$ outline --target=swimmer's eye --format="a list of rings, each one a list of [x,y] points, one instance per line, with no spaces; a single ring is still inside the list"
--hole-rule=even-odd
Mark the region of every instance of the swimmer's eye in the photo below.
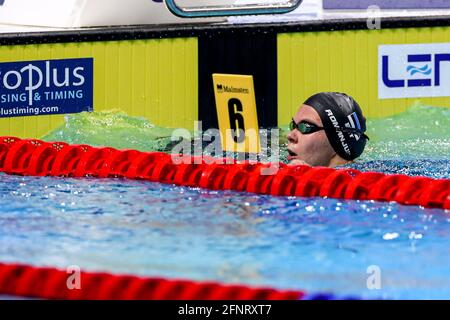
[[[289,128],[291,131],[297,128],[297,125],[293,119],[292,119],[289,125]]]

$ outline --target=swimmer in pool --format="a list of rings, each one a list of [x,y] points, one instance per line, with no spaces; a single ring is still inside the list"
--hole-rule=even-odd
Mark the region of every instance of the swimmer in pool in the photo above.
[[[327,92],[323,92],[314,95],[305,101],[293,118],[290,124],[290,131],[287,137],[288,141],[288,150],[289,154],[288,159],[290,165],[302,165],[334,167],[346,164],[352,161],[361,155],[369,138],[365,135],[366,127],[365,120],[360,107],[356,101],[351,97],[343,93]]]

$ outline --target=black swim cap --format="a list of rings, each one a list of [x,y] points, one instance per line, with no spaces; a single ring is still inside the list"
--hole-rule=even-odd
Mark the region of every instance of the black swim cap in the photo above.
[[[338,155],[347,160],[353,160],[362,154],[368,138],[364,133],[366,129],[365,119],[361,109],[357,102],[351,97],[343,93],[329,92],[324,92],[313,95],[303,103],[310,106],[316,110],[322,121],[326,134],[331,145]]]

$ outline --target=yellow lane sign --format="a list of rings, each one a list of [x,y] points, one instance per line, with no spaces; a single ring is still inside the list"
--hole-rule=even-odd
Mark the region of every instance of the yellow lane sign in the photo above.
[[[255,94],[253,80],[253,76],[249,75],[217,74],[213,74],[213,78],[216,106],[217,111],[219,128],[221,136],[222,147],[224,151],[237,152],[260,153],[261,149],[260,143]]]

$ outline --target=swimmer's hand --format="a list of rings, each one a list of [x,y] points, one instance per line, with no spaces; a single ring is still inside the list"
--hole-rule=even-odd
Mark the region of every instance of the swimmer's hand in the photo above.
[[[309,164],[302,160],[298,159],[293,159],[287,164],[293,166],[299,165],[303,165],[310,166]]]

